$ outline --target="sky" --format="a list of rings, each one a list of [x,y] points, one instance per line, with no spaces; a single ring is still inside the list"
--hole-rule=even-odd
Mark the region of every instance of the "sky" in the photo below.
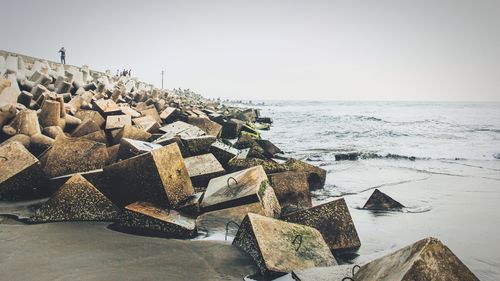
[[[164,88],[189,88],[207,97],[215,97],[252,100],[269,99],[450,101],[500,101],[500,0],[374,0],[280,1],[266,0],[241,1],[237,0],[184,1],[100,1],[2,0],[0,49],[58,61],[58,51],[63,45],[67,51],[67,63],[79,66],[85,64],[96,70],[132,69],[132,75],[161,88],[161,71],[165,69]]]

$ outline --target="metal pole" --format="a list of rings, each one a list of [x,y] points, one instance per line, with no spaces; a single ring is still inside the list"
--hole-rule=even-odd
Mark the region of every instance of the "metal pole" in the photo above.
[[[164,87],[163,81],[164,71],[163,69],[161,73],[162,75],[162,91]]]

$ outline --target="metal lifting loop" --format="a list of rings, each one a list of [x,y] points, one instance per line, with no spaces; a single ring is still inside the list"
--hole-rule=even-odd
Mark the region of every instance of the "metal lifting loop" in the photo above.
[[[353,278],[349,277],[345,277],[340,281],[346,281],[347,280],[351,281],[355,281]]]
[[[231,179],[237,184],[238,184],[237,180],[233,177],[229,177],[227,180],[227,187],[229,188],[230,187],[230,183],[229,183]]]
[[[8,158],[4,156],[0,156],[0,159],[4,159],[6,162],[8,159]]]
[[[299,234],[298,236],[297,234],[292,242],[292,245],[294,245],[297,239],[300,238],[299,240],[299,244],[297,248],[296,249],[297,252],[300,248],[302,244],[302,235]]]
[[[231,220],[226,223],[226,227],[225,240],[227,240],[228,230],[229,230],[229,226],[231,223],[235,225],[236,225],[239,229],[240,225],[234,221]]]
[[[358,269],[362,268],[358,265],[354,265],[352,269],[352,274],[353,278],[356,272],[356,269],[360,270]]]

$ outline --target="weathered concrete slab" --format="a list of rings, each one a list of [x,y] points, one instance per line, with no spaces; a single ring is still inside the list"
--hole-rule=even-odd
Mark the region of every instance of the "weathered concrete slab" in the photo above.
[[[353,251],[358,249],[361,245],[361,243],[354,224],[345,201],[342,197],[341,199],[318,205],[308,209],[298,211],[284,215],[282,219],[289,222],[301,224],[315,228],[321,233],[330,249],[335,252],[342,251]]]
[[[210,151],[218,160],[222,165],[226,165],[229,161],[230,160],[234,158],[243,159],[247,157],[249,150],[247,149],[243,150],[239,150],[226,144],[218,140],[213,143],[212,143],[210,147]]]
[[[378,210],[383,210],[400,209],[405,207],[400,203],[389,196],[382,192],[377,189],[376,188],[363,207],[363,209]]]
[[[114,204],[95,187],[81,175],[76,174],[66,181],[57,192],[52,195],[50,199],[39,208],[31,219],[31,221],[36,222],[65,221],[112,221],[118,219],[120,211]]]
[[[69,174],[88,171],[103,168],[107,163],[109,157],[105,144],[81,138],[69,138],[62,136],[58,136],[48,154],[44,169],[45,172],[50,178]]]
[[[105,123],[105,120],[99,112],[92,110],[78,110],[75,114],[75,116],[83,121],[87,119],[89,119],[93,121],[102,129]]]
[[[124,105],[123,107],[122,104],[119,104],[120,109],[124,115],[129,115],[133,118],[136,118],[141,116],[141,114],[129,106]]]
[[[249,152],[247,157],[251,158],[255,158],[266,159],[265,152],[263,148],[257,143],[255,139],[248,135],[243,135],[238,138],[238,140],[232,146],[238,149],[249,149]]]
[[[197,137],[202,136],[207,134],[204,131],[197,127],[181,121],[178,121],[171,124],[169,124],[160,128],[159,130],[165,133],[163,137],[166,138],[170,138],[175,137],[177,136],[182,138]]]
[[[111,116],[107,116],[105,129],[108,130],[118,129],[122,128],[126,125],[130,125],[132,124],[130,115],[109,115]]]
[[[187,123],[188,123],[197,127],[203,130],[206,134],[211,135],[215,137],[217,137],[221,134],[222,126],[219,124],[207,118],[197,117],[188,117]]]
[[[178,147],[175,143],[164,147],[111,165],[104,168],[111,194],[109,198],[120,206],[124,206],[137,201],[151,202],[162,207],[176,208],[194,193],[192,185],[186,168]]]
[[[15,141],[4,145],[0,146],[0,199],[15,200],[31,197],[36,190],[42,190],[45,188],[46,178],[42,170],[40,163],[37,158],[32,155],[21,143]]]
[[[162,121],[159,114],[158,113],[155,108],[149,108],[151,109],[142,110],[140,111],[141,115],[145,116],[149,116],[155,120],[156,122],[161,123]]]
[[[225,170],[215,157],[211,153],[190,157],[183,159],[192,182],[193,186],[200,187],[206,187],[211,179],[218,177],[225,174]]]
[[[95,109],[96,110],[104,117],[106,117],[110,115],[118,115],[122,113],[121,109],[120,108],[113,100],[109,99],[101,99],[97,100],[92,102],[92,103]]]
[[[268,177],[277,197],[279,202],[282,207],[291,205],[300,208],[307,208],[312,206],[309,188],[307,180],[307,173],[303,172],[289,171],[279,173],[269,174]]]
[[[117,160],[124,160],[145,153],[152,151],[154,149],[159,149],[163,146],[156,144],[142,141],[126,138],[122,138],[120,141],[119,148],[117,154]]]
[[[183,154],[186,158],[188,156],[192,156],[209,153],[211,144],[217,140],[214,136],[204,135],[205,136],[189,137],[181,137],[182,146],[181,150]]]
[[[279,153],[282,153],[282,150],[280,149],[270,141],[268,140],[256,140],[256,141],[263,149],[266,157],[270,158]]]
[[[165,123],[172,123],[177,118],[178,118],[180,112],[178,108],[172,107],[167,107],[161,112],[160,117]]]
[[[441,281],[478,281],[479,279],[455,256],[453,252],[440,241],[434,238],[426,238],[386,256],[382,257],[362,266],[352,279],[359,281],[392,280],[397,281],[401,280],[416,281],[426,280]]]
[[[84,119],[81,124],[76,127],[71,134],[72,137],[79,137],[93,133],[101,130],[100,126],[95,122],[91,119]]]
[[[262,167],[257,166],[252,168],[245,170],[229,174],[210,180],[202,202],[201,206],[204,211],[210,211],[228,208],[252,203],[260,201],[265,211],[265,215],[273,217],[278,217],[281,212],[281,208],[274,192]]]
[[[236,119],[230,119],[230,120],[226,122],[223,124],[222,133],[222,137],[224,138],[233,139],[238,137],[240,133],[241,129],[244,124],[245,123],[241,121]]]
[[[117,144],[118,143],[119,143],[122,138],[135,139],[133,140],[147,141],[152,135],[149,133],[141,129],[131,125],[124,125],[113,138],[113,143]]]
[[[262,274],[269,276],[275,276],[301,269],[330,266],[337,265],[336,261],[325,242],[321,234],[316,229],[301,225],[285,222],[271,218],[249,213],[243,221],[233,241],[233,245],[239,247],[253,257]]]
[[[250,213],[266,216],[266,211],[260,201],[251,203],[229,208],[207,212],[203,213],[197,217],[196,222],[199,229],[204,231],[208,234],[219,233],[223,233],[225,230],[227,224],[231,221],[241,224],[244,218]],[[234,236],[238,228],[234,229],[234,225],[230,224],[228,227],[228,234]]]
[[[174,210],[170,210],[158,207],[150,203],[142,202],[136,202],[126,206],[122,217],[119,222],[119,226],[122,227],[131,228],[142,233],[157,235],[174,238],[191,238],[195,237],[197,232],[195,220],[184,216]]]

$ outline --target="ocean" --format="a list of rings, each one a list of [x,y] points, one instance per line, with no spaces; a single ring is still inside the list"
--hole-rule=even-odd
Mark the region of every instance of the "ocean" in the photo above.
[[[433,236],[441,240],[482,280],[500,280],[500,216],[498,210],[500,199],[500,103],[391,102],[279,101],[265,101],[264,105],[254,106],[261,110],[261,115],[271,117],[274,122],[270,130],[262,133],[263,138],[269,139],[284,151],[287,156],[298,158],[328,170],[325,189],[313,193],[314,203],[318,204],[341,197],[345,198],[363,244],[357,254],[349,258],[352,263],[363,263],[386,254],[428,236]],[[360,209],[376,187],[404,204],[407,208],[397,212],[374,212]]]

